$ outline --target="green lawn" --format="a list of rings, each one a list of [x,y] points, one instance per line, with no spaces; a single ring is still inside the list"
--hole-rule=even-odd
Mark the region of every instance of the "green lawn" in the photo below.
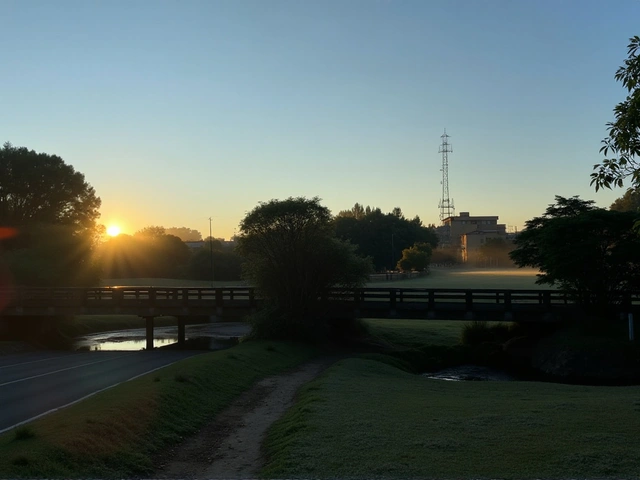
[[[428,345],[452,346],[460,343],[462,330],[466,322],[462,321],[408,319],[364,319],[372,337],[379,339],[393,346],[418,347]]]
[[[460,267],[450,268],[433,268],[429,275],[415,279],[384,282],[369,282],[368,287],[426,288],[448,288],[531,289],[550,288],[535,284],[537,271],[532,269],[471,269]],[[211,287],[211,281],[201,280],[167,279],[162,278],[125,278],[121,279],[104,279],[101,286],[182,287],[205,288]],[[237,286],[247,286],[244,281],[215,281],[214,287]]]
[[[546,289],[551,287],[544,285],[535,285],[537,270],[529,269],[470,269],[459,267],[451,268],[435,268],[426,276],[413,279],[384,282],[369,282],[368,287],[426,288],[469,288],[476,289],[480,288],[495,289]]]
[[[294,408],[270,430],[266,443],[269,462],[262,475],[273,478],[378,478],[393,479],[418,478],[637,478],[640,471],[640,387],[593,387],[521,382],[446,382],[413,375],[376,361],[361,359],[347,359],[333,366],[322,376],[304,387]]]
[[[107,287],[116,286],[145,287],[181,287],[204,288],[208,288],[212,287],[212,282],[205,280],[172,279],[166,278],[119,278],[117,279],[105,279],[101,282],[101,286]],[[237,281],[217,281],[213,282],[213,287],[223,287],[236,286],[243,287],[247,284],[243,281],[239,280]]]

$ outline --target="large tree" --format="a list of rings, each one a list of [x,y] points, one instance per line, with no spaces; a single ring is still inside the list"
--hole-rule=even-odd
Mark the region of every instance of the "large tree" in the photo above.
[[[321,205],[318,198],[309,199],[300,197],[261,203],[245,216],[241,223],[237,249],[244,259],[244,275],[249,283],[257,287],[269,306],[267,314],[259,325],[254,324],[255,330],[261,330],[257,335],[285,338],[308,338],[323,329],[326,320],[321,314],[319,302],[324,290],[333,286],[352,288],[363,285],[372,269],[369,260],[355,255],[355,247],[335,237],[334,225],[329,209]]]
[[[515,239],[516,248],[509,255],[519,267],[528,266],[541,269],[536,283],[554,285],[574,293],[580,302],[598,307],[606,307],[612,304],[620,292],[638,289],[640,285],[640,238],[633,230],[633,226],[638,217],[638,213],[613,211],[595,207],[593,201],[585,201],[578,197],[564,198],[556,195],[555,203],[550,205],[543,215],[527,221],[525,229]]]
[[[66,163],[59,156],[42,153],[5,143],[0,150],[0,226],[13,228],[17,233],[14,237],[4,241],[5,257],[14,281],[19,284],[42,285],[72,285],[95,283],[99,277],[92,259],[92,250],[102,231],[96,222],[99,216],[100,200],[82,174]]]
[[[85,180],[84,175],[65,163],[59,156],[36,152],[23,147],[16,147],[6,142],[0,150],[0,225],[18,227],[33,223],[67,225],[78,229],[93,228],[98,217],[101,202],[94,190]]]
[[[620,211],[633,211],[635,212],[640,211],[640,190],[637,188],[628,188],[624,195],[613,202],[610,207],[611,210]]]
[[[165,234],[163,227],[150,226],[140,230],[132,236],[122,234],[109,239],[100,246],[98,250],[99,263],[103,274],[106,278],[134,278],[139,277],[162,278],[184,278],[188,272],[192,254],[188,246],[176,236]]]
[[[351,210],[342,211],[335,217],[336,232],[337,236],[358,246],[358,252],[365,256],[371,257],[376,270],[393,269],[402,255],[402,251],[418,243],[428,243],[434,249],[437,245],[437,236],[432,228],[423,226],[422,222],[418,216],[408,220],[397,206],[392,212],[385,214],[379,208],[363,207],[357,203]]]
[[[608,137],[602,141],[603,145],[600,151],[606,156],[612,155],[593,167],[595,171],[591,174],[591,183],[597,190],[604,187],[609,188],[613,186],[622,187],[625,178],[631,177],[631,183],[636,186],[640,185],[640,57],[638,53],[640,49],[640,36],[633,36],[628,46],[628,57],[615,74],[615,79],[623,84],[627,91],[627,97],[614,108],[614,121],[607,124],[608,128]]]
[[[415,271],[421,272],[427,270],[429,266],[429,262],[432,254],[432,248],[430,244],[422,242],[418,242],[412,246],[403,250],[401,259],[398,262],[396,268],[404,272]]]

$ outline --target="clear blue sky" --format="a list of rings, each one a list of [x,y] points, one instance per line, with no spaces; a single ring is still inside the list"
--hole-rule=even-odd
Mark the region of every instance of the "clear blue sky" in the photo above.
[[[291,196],[319,196],[334,213],[360,203],[389,211],[397,205],[410,217],[419,215],[425,223],[438,223],[441,173],[438,147],[444,127],[451,136],[450,190],[457,212],[470,211],[472,215],[498,215],[508,226],[521,228],[526,220],[543,212],[556,194],[591,199],[606,207],[625,191],[596,193],[589,185],[591,168],[602,159],[598,151],[614,106],[626,94],[613,75],[625,58],[629,37],[640,33],[640,1],[340,0],[76,0],[0,0],[3,21],[0,30],[0,141],[58,155],[84,174],[102,199],[102,224],[118,223],[128,233],[148,225],[187,226],[208,235],[208,217],[213,216],[213,236],[230,238],[244,214],[262,201]]]

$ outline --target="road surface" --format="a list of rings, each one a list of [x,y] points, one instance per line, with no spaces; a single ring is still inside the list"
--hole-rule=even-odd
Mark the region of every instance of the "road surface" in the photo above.
[[[159,351],[116,352],[37,352],[0,356],[0,433],[43,414],[70,404],[96,392],[191,356],[202,353],[198,351],[163,350]]]

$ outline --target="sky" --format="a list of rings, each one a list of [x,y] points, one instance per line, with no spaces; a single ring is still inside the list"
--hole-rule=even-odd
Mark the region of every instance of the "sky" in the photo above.
[[[419,215],[424,224],[439,223],[439,202],[442,196],[442,159],[438,151],[444,129],[450,135],[449,190],[456,212],[467,211],[474,215],[495,215],[512,230],[521,229],[527,220],[542,213],[555,197],[579,195],[607,208],[625,189],[595,192],[588,175],[603,158],[599,151],[614,106],[625,98],[625,91],[613,76],[626,57],[629,38],[640,33],[640,0],[591,1],[535,0],[76,0],[0,0],[0,141],[59,156],[83,174],[102,199],[100,224],[117,225],[127,234],[149,225],[194,228],[208,236],[210,224],[214,237],[231,238],[245,214],[262,202],[294,196],[317,197],[335,214],[358,203],[389,211],[399,206],[407,217]]]

